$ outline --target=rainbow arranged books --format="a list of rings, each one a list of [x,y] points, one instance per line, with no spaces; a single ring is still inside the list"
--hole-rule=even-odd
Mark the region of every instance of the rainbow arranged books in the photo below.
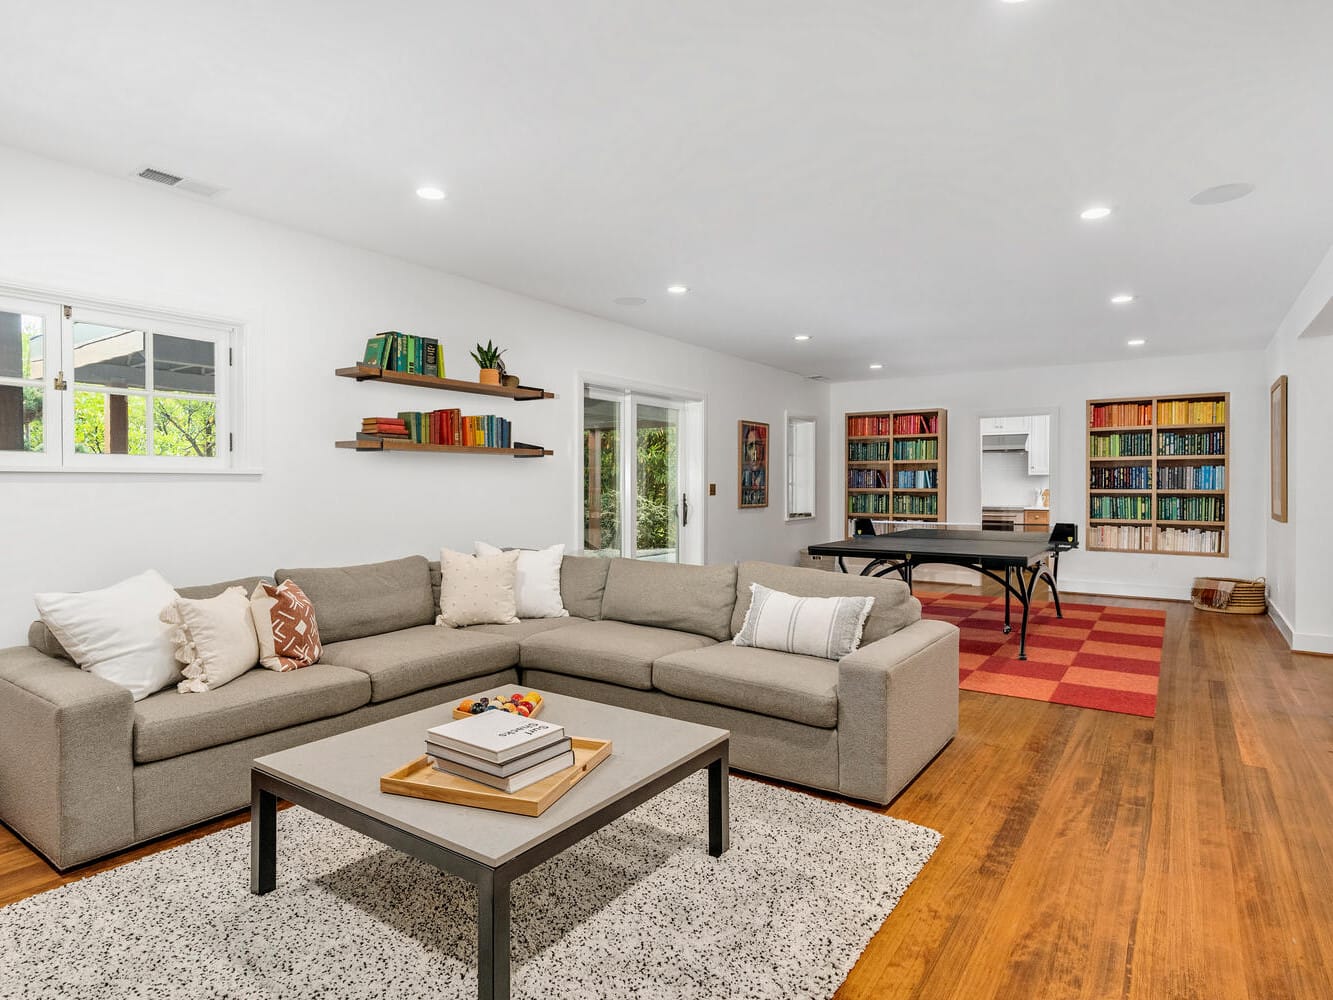
[[[388,331],[370,337],[367,341],[362,364],[380,368],[384,370],[427,375],[442,378],[446,377],[443,349],[437,339],[406,334],[396,331]]]

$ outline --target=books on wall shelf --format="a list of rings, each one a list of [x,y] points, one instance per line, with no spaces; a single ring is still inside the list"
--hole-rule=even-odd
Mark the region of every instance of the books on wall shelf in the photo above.
[[[1140,427],[1151,427],[1153,412],[1151,402],[1134,402],[1099,404],[1090,407],[1090,428]]]
[[[388,371],[427,375],[440,378],[446,378],[444,352],[437,339],[417,336],[394,331],[387,331],[370,337],[367,341],[362,363]]]
[[[561,726],[536,718],[523,716],[503,710],[488,710],[427,730],[425,745],[426,754],[435,770],[469,780],[506,793],[513,793],[574,765],[575,759],[571,741]]]
[[[412,443],[485,448],[512,448],[512,421],[495,415],[464,416],[458,408],[427,411],[401,411],[394,417],[363,417],[359,439],[364,440],[372,437],[408,441]]]
[[[1226,400],[1163,400],[1158,402],[1157,421],[1159,425],[1214,424],[1226,423]]]

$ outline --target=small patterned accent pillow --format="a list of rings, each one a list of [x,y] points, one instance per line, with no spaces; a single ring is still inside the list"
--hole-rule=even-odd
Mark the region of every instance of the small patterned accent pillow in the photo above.
[[[864,624],[874,602],[874,597],[798,597],[751,583],[752,600],[742,628],[733,641],[736,646],[749,646],[838,660],[852,652],[860,645]]]
[[[277,585],[260,582],[250,597],[250,610],[258,643],[261,666],[277,671],[287,671],[315,664],[323,653],[313,604],[296,583],[289,579]]]
[[[511,624],[518,621],[515,592],[519,554],[516,550],[489,556],[474,556],[443,548],[441,555],[441,580],[440,613],[436,624],[453,628],[489,623]]]
[[[178,598],[164,608],[160,616],[161,621],[171,626],[170,639],[175,649],[175,658],[183,665],[184,679],[176,685],[180,693],[202,693],[218,688],[245,673],[259,662],[259,650],[249,601],[243,587],[230,587],[215,598],[199,600]]]

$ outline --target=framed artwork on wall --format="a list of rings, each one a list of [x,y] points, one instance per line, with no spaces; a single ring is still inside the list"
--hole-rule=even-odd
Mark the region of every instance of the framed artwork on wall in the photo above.
[[[1288,519],[1288,465],[1287,430],[1287,400],[1288,378],[1284,374],[1274,382],[1270,390],[1270,506],[1272,520],[1285,523]]]
[[[768,423],[740,420],[739,424],[738,445],[739,456],[738,497],[738,509],[767,507],[769,495],[769,427]]]

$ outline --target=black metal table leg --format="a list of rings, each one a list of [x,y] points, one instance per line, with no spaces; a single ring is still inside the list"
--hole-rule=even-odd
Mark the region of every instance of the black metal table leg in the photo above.
[[[251,891],[255,894],[265,894],[276,888],[277,799],[274,794],[259,787],[254,774],[252,774],[251,839]]]
[[[708,765],[708,807],[709,829],[709,854],[716,858],[729,849],[729,758],[725,750],[721,758]]]
[[[493,871],[482,873],[478,886],[478,1000],[509,1000],[510,994],[511,949],[510,934],[510,884],[508,878]]]
[[[1022,606],[1022,619],[1020,637],[1020,649],[1019,660],[1026,660],[1026,635],[1029,619],[1029,610],[1038,575],[1038,569],[1034,567],[1030,571],[1029,583],[1024,587],[1022,570],[1017,570],[1018,589]]]
[[[1004,583],[1005,595],[1005,614],[1003,632],[1007,635],[1012,632],[1011,617],[1011,568],[1005,565],[1005,579]],[[1021,586],[1021,575],[1020,577],[1020,588]]]

